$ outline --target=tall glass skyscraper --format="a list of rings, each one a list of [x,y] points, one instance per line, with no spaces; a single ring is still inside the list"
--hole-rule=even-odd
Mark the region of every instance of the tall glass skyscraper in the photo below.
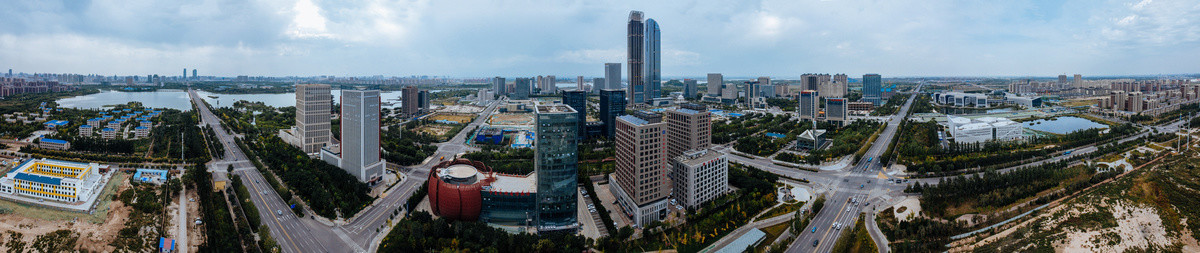
[[[648,19],[645,24],[644,47],[644,72],[646,88],[644,102],[648,103],[652,102],[652,99],[662,97],[661,90],[661,51],[660,44],[661,40],[659,27],[657,23],[654,19]]]
[[[578,152],[577,142],[578,126],[579,122],[577,112],[569,106],[563,104],[535,105],[535,146],[535,170],[537,177],[537,193],[538,227],[539,231],[569,230],[578,228],[576,191]]]
[[[866,102],[872,102],[875,106],[879,106],[882,102],[881,95],[881,76],[878,74],[864,74],[862,82],[863,82],[863,95],[862,99]]]
[[[627,28],[628,43],[627,54],[629,70],[629,85],[626,92],[627,100],[633,103],[643,103],[645,95],[644,58],[644,42],[645,25],[643,21],[643,13],[639,11],[631,11]]]

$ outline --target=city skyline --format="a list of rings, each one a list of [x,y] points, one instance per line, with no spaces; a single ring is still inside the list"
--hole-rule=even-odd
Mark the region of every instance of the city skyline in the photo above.
[[[664,78],[726,72],[726,76],[788,76],[803,73],[881,73],[887,76],[1052,76],[1077,73],[1092,76],[1192,73],[1200,60],[1187,56],[1200,54],[1200,23],[1187,18],[1200,13],[1194,2],[1180,1],[1032,1],[993,3],[821,1],[789,2],[780,1],[677,3],[569,3],[413,2],[338,4],[303,0],[292,2],[235,2],[205,1],[190,5],[151,2],[113,3],[62,3],[16,2],[0,12],[9,26],[0,29],[0,57],[19,73],[99,73],[120,75],[175,74],[182,68],[205,70],[206,75],[225,76],[371,76],[439,75],[461,77],[522,76],[551,73],[567,76],[601,76],[603,63],[624,61],[625,20],[630,9],[647,12],[671,31],[662,38],[662,71]],[[539,37],[517,36],[538,30]]]

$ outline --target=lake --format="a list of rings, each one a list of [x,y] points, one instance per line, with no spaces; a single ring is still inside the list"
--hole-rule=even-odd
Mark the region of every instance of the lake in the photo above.
[[[125,104],[129,102],[141,102],[145,107],[154,108],[168,108],[182,110],[191,110],[191,105],[188,96],[184,90],[176,90],[164,89],[150,92],[130,92],[110,90],[104,90],[99,93],[60,99],[56,101],[60,107],[86,109],[97,109],[119,104]],[[237,101],[242,100],[262,102],[269,106],[278,107],[295,106],[295,93],[227,94],[222,94],[198,91],[199,96],[214,107],[227,107]],[[381,100],[385,103],[384,108],[393,108],[400,105],[401,91],[389,91],[381,93]],[[341,90],[331,90],[334,101],[339,101]],[[438,92],[442,90],[434,90],[430,92]],[[386,103],[394,103],[388,107]]]
[[[1041,119],[1022,123],[1027,128],[1035,130],[1059,134],[1064,134],[1092,128],[1107,128],[1109,126],[1086,119],[1077,117],[1059,117],[1055,119]]]

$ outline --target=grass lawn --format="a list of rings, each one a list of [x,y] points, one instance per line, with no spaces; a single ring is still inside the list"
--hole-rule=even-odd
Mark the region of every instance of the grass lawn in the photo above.
[[[833,250],[833,252],[878,252],[878,248],[866,229],[863,215],[861,213],[857,223],[852,231],[848,230],[844,232],[842,237],[838,241]]]
[[[758,220],[763,220],[786,214],[797,210],[805,204],[805,202],[799,202],[792,204],[788,204],[786,203],[779,206],[771,209],[758,218]]]
[[[770,244],[779,238],[789,227],[792,222],[782,222],[782,223],[761,229],[766,235],[761,243],[755,247],[755,252],[763,252],[770,247]]]

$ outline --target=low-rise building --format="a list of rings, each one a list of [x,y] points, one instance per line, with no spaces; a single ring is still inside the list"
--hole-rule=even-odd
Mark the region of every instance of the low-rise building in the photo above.
[[[70,149],[70,142],[64,140],[44,138],[44,137],[39,139],[38,147],[46,149],[62,150],[66,150]]]
[[[60,127],[63,127],[69,124],[69,121],[63,120],[51,120],[53,121],[48,121],[43,125],[48,129],[56,129]]]
[[[79,127],[79,135],[84,137],[88,137],[92,135],[94,128],[90,125],[83,125]]]
[[[112,139],[116,137],[116,130],[115,130],[111,128],[104,128],[101,130],[101,134],[102,138],[107,139]]]
[[[1005,118],[993,117],[985,117],[973,119],[962,117],[948,116],[947,122],[951,135],[955,142],[962,143],[972,143],[992,141],[1003,141],[1014,140],[1023,138],[1023,128],[1021,124]]]
[[[963,107],[978,107],[980,108],[988,106],[988,96],[985,94],[977,94],[957,92],[948,92],[944,93],[934,93],[933,98],[932,96],[934,102],[943,105]]]
[[[145,120],[141,120],[143,121],[139,121],[140,127],[151,128],[153,123],[151,121]]]
[[[148,127],[139,126],[134,129],[135,134],[135,138],[147,138],[150,132],[150,128]]]
[[[28,159],[0,179],[0,193],[24,196],[47,200],[65,202],[76,202],[90,199],[100,192],[101,185],[100,165],[96,163],[80,163],[46,159]]]
[[[728,161],[725,155],[717,151],[706,149],[688,151],[679,156],[672,158],[672,170],[670,175],[673,185],[673,191],[672,196],[682,205],[686,207],[697,207],[724,194],[729,191],[728,174]]]
[[[796,140],[795,149],[804,149],[811,150],[816,149],[822,146],[825,142],[825,133],[828,131],[819,129],[817,130],[807,130],[799,135]]]

